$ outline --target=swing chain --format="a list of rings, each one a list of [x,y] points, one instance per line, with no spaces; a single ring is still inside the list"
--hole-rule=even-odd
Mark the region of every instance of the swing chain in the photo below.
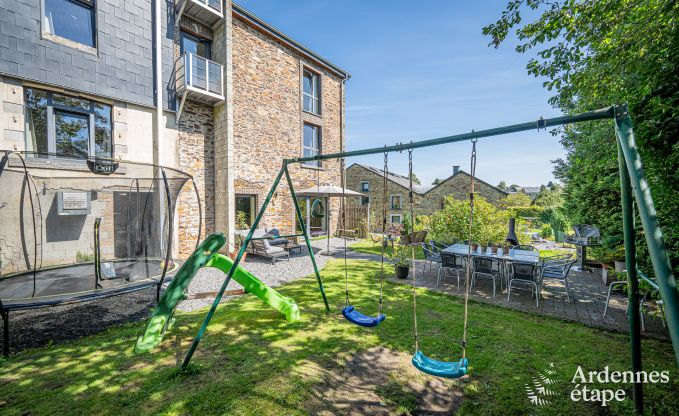
[[[417,321],[417,305],[416,290],[417,286],[415,256],[415,247],[412,243],[414,232],[414,212],[413,189],[413,177],[412,148],[408,148],[408,158],[409,162],[408,166],[409,178],[409,199],[410,211],[411,233],[411,252],[413,271],[413,315],[414,331],[415,351],[419,351],[419,337]]]
[[[346,217],[345,213],[346,209],[345,194],[346,181],[345,172],[345,159],[343,156],[340,160],[341,175],[341,179],[342,195],[340,203],[341,215],[341,228],[346,231]],[[343,252],[344,262],[345,284],[345,305],[350,305],[349,292],[348,281],[347,258],[347,249],[346,238],[343,238],[344,251]]]
[[[378,316],[382,313],[383,299],[384,268],[385,252],[386,249],[385,244],[387,244],[386,237],[386,215],[387,211],[386,207],[388,166],[388,154],[387,147],[385,144],[384,159],[383,182],[383,190],[382,213],[383,217],[382,222],[381,249],[380,284],[380,288],[378,306]]]
[[[470,205],[468,231],[468,249],[466,266],[465,287],[464,309],[463,328],[463,335],[461,343],[462,353],[464,359],[466,356],[467,333],[468,325],[468,306],[470,277],[471,271],[471,251],[473,232],[472,234],[474,214],[474,195],[475,175],[477,154],[476,145],[478,138],[471,138],[472,148],[470,166],[470,184],[469,203]]]

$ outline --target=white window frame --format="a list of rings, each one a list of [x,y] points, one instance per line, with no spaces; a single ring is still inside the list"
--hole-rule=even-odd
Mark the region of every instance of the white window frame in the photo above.
[[[370,192],[370,182],[368,181],[362,181],[361,184],[361,192]]]
[[[35,90],[43,92],[47,94],[46,119],[48,153],[52,155],[57,153],[56,144],[56,126],[55,113],[60,112],[73,114],[87,117],[89,134],[88,145],[88,157],[92,158],[96,158],[96,133],[95,112],[94,108],[95,104],[104,105],[110,107],[111,141],[111,155],[102,157],[113,159],[115,154],[115,141],[114,122],[113,117],[114,109],[113,105],[92,100],[88,98],[75,96],[38,88],[31,88]],[[62,96],[85,100],[89,103],[89,109],[85,109],[77,107],[72,107],[54,102],[54,93]],[[28,146],[30,132],[27,126],[24,133],[26,146]],[[28,120],[27,112],[29,111],[24,98],[25,116],[25,120]],[[36,149],[31,150],[36,151]]]
[[[322,134],[321,127],[317,125],[309,123],[303,123],[302,136],[302,157],[305,157],[305,150],[311,150],[312,156],[316,156],[321,154],[322,146]],[[318,144],[318,148],[310,147],[306,146],[304,140],[304,131],[306,126],[312,127],[314,129],[316,136],[316,141]],[[318,160],[314,161],[307,161],[302,164],[305,166],[309,167],[322,168],[322,163]],[[312,147],[313,145],[313,140],[312,141]]]
[[[389,198],[390,203],[389,205],[391,210],[401,210],[402,208],[402,195],[400,194],[391,194]],[[393,199],[394,197],[398,197],[399,199],[399,206],[397,207],[396,208],[393,204]]]
[[[390,214],[390,224],[402,224],[402,215],[400,214]],[[393,218],[396,217],[400,218],[398,223],[393,222]]]
[[[321,115],[321,78],[319,74],[305,67],[303,68],[302,85],[302,108],[304,112],[310,113],[316,115]],[[311,77],[311,93],[304,92],[304,79],[306,74],[309,74]],[[311,101],[312,105],[312,109],[306,109],[304,103],[304,97],[308,97]]]

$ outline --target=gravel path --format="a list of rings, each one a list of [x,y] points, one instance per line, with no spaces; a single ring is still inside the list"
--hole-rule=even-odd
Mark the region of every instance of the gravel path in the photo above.
[[[277,261],[274,266],[269,259],[256,256],[248,255],[246,262],[241,265],[264,283],[271,287],[276,287],[293,280],[313,273],[313,268],[306,247],[302,247],[302,252],[292,254],[289,261]],[[189,295],[208,292],[217,292],[222,285],[225,274],[216,269],[208,268],[200,271],[192,281],[188,291]],[[311,242],[318,268],[322,269],[329,260],[334,257],[342,257],[344,244],[343,239],[337,238],[330,238],[330,251],[334,256],[319,255],[320,251],[325,251],[327,246],[327,240],[315,240]],[[184,311],[191,311],[210,306],[214,298],[209,296],[208,298],[187,300],[181,303],[177,309]],[[351,259],[375,259],[379,260],[379,256],[349,251],[346,256]],[[237,283],[233,281],[228,286],[229,290],[243,288]],[[348,241],[347,246],[351,245],[354,241]],[[222,301],[226,301],[231,297],[225,297]]]
[[[155,287],[129,294],[88,302],[37,309],[10,312],[10,347],[12,353],[31,348],[40,347],[88,336],[102,331],[112,326],[130,322],[145,321],[155,304]],[[250,255],[243,266],[266,284],[273,287],[313,273],[313,267],[304,246],[302,252],[291,255],[290,261],[280,261],[273,265],[267,260]],[[219,291],[225,275],[216,269],[203,269],[194,278],[189,288],[189,294]],[[191,311],[212,305],[213,297],[202,299],[188,300],[181,303],[179,309],[185,311]],[[342,256],[343,239],[331,238],[331,251],[336,256]],[[380,259],[376,256],[349,251],[348,257],[354,259]],[[312,246],[316,254],[326,248],[327,240],[313,240]],[[316,255],[317,265],[321,270],[332,256]],[[227,289],[241,288],[237,283],[232,282]],[[0,345],[4,341],[0,330]],[[225,297],[225,302],[231,297]]]

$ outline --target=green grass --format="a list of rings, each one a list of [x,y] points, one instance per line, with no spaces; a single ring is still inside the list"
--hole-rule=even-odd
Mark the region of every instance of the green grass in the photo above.
[[[321,382],[321,373],[308,370],[320,367],[333,371],[341,368],[346,355],[379,345],[395,350],[413,352],[411,287],[405,285],[385,283],[385,322],[377,328],[367,329],[351,325],[338,315],[344,301],[344,279],[341,260],[328,263],[322,272],[332,312],[326,315],[314,277],[307,277],[281,287],[279,292],[298,300],[303,319],[291,324],[250,294],[222,305],[216,313],[187,373],[175,371],[206,312],[178,313],[175,325],[156,354],[135,355],[131,349],[144,324],[138,323],[112,328],[97,335],[59,345],[23,352],[0,361],[0,415],[96,414],[101,415],[180,415],[184,414],[273,415],[305,414],[304,403],[313,384]],[[470,382],[457,381],[464,388],[465,398],[458,414],[628,414],[632,407],[629,399],[603,409],[595,404],[574,403],[568,398],[570,382],[578,364],[586,370],[626,370],[629,366],[629,347],[626,335],[605,332],[576,324],[477,303],[470,303],[468,352],[471,368]],[[419,326],[423,351],[435,358],[448,360],[459,357],[463,307],[461,300],[418,288]],[[673,414],[679,406],[679,384],[671,344],[655,340],[642,341],[645,370],[670,370],[670,384],[645,385],[646,404],[657,414]],[[352,303],[366,313],[375,313],[377,305],[379,263],[350,260],[349,271]],[[552,362],[562,383],[553,387],[559,394],[549,406],[535,407],[528,402],[524,385]],[[412,410],[413,398],[396,386],[386,385],[378,391],[388,403],[401,410]]]
[[[361,239],[356,242],[350,245],[350,249],[358,252],[380,256],[382,251],[382,247],[378,244],[373,243],[370,239]],[[424,255],[421,247],[417,247],[416,254],[416,259],[424,259]],[[393,249],[390,243],[389,245],[385,250],[385,256],[389,256],[393,253]]]

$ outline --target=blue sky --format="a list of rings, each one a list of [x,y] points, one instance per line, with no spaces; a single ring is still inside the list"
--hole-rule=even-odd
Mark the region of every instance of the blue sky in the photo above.
[[[542,80],[528,75],[524,69],[529,57],[515,53],[511,42],[496,50],[487,46],[489,40],[481,34],[481,27],[498,19],[505,3],[501,1],[458,1],[345,0],[240,0],[240,4],[297,40],[351,73],[352,77],[347,84],[347,145],[349,150],[413,140],[420,140],[528,121],[560,114],[547,103],[550,93],[542,87]],[[530,132],[484,139],[477,144],[477,176],[494,185],[503,180],[525,186],[543,184],[553,179],[551,160],[562,157],[564,152],[556,138],[543,131]],[[424,183],[450,176],[454,164],[468,171],[471,144],[467,142],[417,150],[414,154],[414,171]],[[390,155],[390,170],[400,173],[407,173],[407,157],[406,153]],[[348,159],[347,164],[356,162],[382,167],[382,155]]]

